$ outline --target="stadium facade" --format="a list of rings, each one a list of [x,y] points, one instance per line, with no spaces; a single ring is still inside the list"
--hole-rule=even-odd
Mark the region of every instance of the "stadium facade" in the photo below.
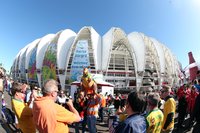
[[[113,26],[108,32],[101,37],[92,27],[83,27],[77,34],[73,31],[69,29],[64,30],[54,34],[49,34],[39,39],[35,40],[20,50],[15,59],[11,68],[11,72],[13,79],[21,82],[34,83],[41,86],[44,81],[50,78],[56,79],[60,84],[62,88],[69,88],[71,83],[74,81],[79,80],[82,73],[82,68],[85,67],[90,66],[90,72],[94,74],[102,74],[105,81],[106,81],[115,85],[115,89],[130,90],[134,88],[148,87],[159,88],[164,81],[171,85],[175,85],[179,84],[179,64],[176,58],[167,47],[155,39],[147,36],[142,33],[134,32],[127,34],[121,29]]]

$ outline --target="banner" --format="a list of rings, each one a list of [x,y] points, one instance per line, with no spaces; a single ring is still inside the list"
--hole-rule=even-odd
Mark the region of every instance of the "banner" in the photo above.
[[[90,66],[89,58],[88,45],[88,41],[86,40],[79,40],[77,43],[73,58],[71,66],[71,78],[72,82],[75,81],[80,81],[80,77],[82,76],[83,67],[87,67]]]

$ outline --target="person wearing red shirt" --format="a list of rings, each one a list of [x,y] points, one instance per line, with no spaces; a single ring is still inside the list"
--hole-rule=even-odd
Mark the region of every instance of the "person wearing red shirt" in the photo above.
[[[183,125],[182,125],[184,121],[186,115],[187,109],[187,100],[188,94],[186,93],[188,93],[187,89],[187,85],[184,84],[184,85],[179,88],[177,93],[178,99],[178,124],[177,126],[178,130],[179,130],[183,128]]]
[[[192,126],[194,122],[192,121],[194,121],[193,112],[196,98],[198,95],[198,93],[195,87],[196,86],[191,86],[191,90],[188,97],[187,96],[188,108],[187,108],[189,115],[190,113],[190,119],[188,128],[191,129]]]

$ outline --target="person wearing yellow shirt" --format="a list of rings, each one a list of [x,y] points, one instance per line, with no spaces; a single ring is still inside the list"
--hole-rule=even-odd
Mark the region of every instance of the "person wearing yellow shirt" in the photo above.
[[[160,100],[160,98],[159,94],[155,92],[152,92],[148,94],[147,99],[147,109],[148,113],[146,117],[147,125],[147,133],[160,133],[162,128],[162,124],[164,117],[162,111],[158,108],[158,104]]]
[[[176,112],[176,103],[174,99],[170,94],[171,92],[171,88],[169,86],[165,85],[162,87],[161,94],[161,98],[165,100],[163,112],[164,116],[163,124],[162,125],[162,129],[161,133],[172,133],[172,132],[174,128],[175,110]]]
[[[15,113],[18,120],[18,125],[20,129],[21,129],[23,133],[35,133],[36,131],[35,125],[33,120],[33,116],[32,109],[28,107],[30,106],[24,102],[25,96],[25,92],[22,84],[21,84],[17,82],[15,82],[14,84],[13,82],[12,93],[13,96],[12,101],[12,107]]]

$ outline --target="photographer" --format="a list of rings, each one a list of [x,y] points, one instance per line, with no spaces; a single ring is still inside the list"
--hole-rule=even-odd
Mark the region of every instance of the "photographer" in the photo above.
[[[78,112],[77,111],[74,107],[71,98],[67,103],[68,107],[69,105],[69,110],[68,110],[61,106],[55,103],[55,102],[57,98],[58,88],[58,82],[52,79],[48,79],[44,84],[44,86],[42,90],[43,94],[43,97],[38,97],[40,98],[35,99],[33,107],[33,115],[34,121],[39,132],[44,133],[45,133],[69,132],[69,129],[67,125],[72,123],[75,122],[79,122],[81,119]]]

